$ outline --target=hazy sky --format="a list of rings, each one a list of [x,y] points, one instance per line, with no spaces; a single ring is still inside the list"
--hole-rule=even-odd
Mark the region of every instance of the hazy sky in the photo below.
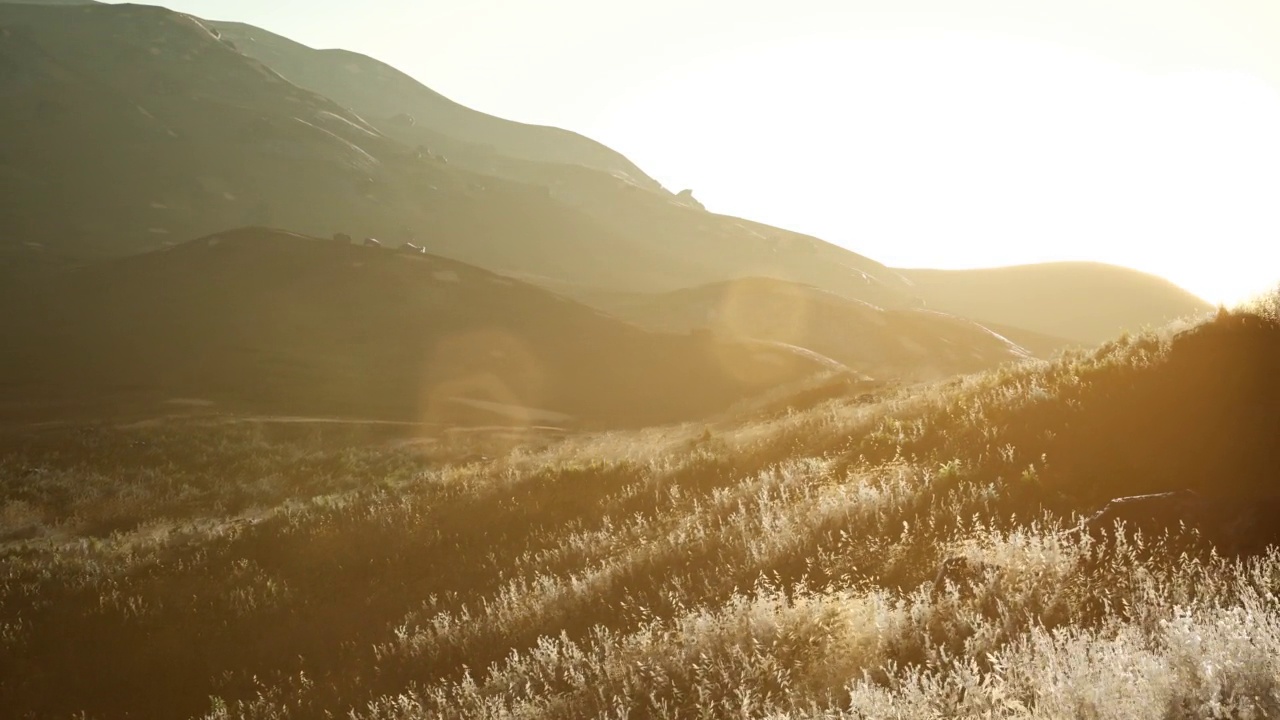
[[[172,0],[157,3],[212,19],[240,19],[315,46],[354,49],[389,62],[457,101],[495,115],[570,128],[612,145],[674,191],[690,186],[708,208],[808,232],[895,266],[970,267],[1064,259],[1100,260],[1159,273],[1213,301],[1229,301],[1280,279],[1280,2],[1273,0],[722,0],[652,0],[624,3],[595,0],[364,0]]]

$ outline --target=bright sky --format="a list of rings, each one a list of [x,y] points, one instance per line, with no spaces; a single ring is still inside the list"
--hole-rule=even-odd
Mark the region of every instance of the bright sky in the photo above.
[[[363,0],[168,0],[160,4],[209,18],[243,20],[317,47],[344,47],[387,61],[455,100],[495,115],[575,129],[618,149],[673,191],[690,186],[708,208],[810,233],[891,265],[907,267],[974,267],[1054,260],[1098,260],[1158,273],[1214,302],[1230,302],[1280,281],[1280,51],[1280,3],[1273,0],[650,0],[625,4],[595,0]]]

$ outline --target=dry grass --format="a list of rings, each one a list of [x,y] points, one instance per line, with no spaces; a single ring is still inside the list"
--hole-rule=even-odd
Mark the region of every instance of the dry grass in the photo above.
[[[1273,422],[1277,406],[1247,407],[1207,373],[1231,355],[1200,357],[1199,344],[1169,332],[1126,338],[1096,350],[923,387],[886,390],[873,402],[822,392],[715,424],[576,437],[544,449],[518,450],[492,462],[453,463],[411,452],[292,437],[148,428],[11,440],[0,473],[0,523],[37,529],[10,538],[0,556],[0,703],[13,717],[302,718],[609,718],[1268,717],[1280,716],[1280,554],[1224,558],[1187,533],[1154,538],[1123,532],[1106,543],[1064,531],[1107,496],[1193,485],[1262,492],[1274,474],[1276,449],[1244,437],[1255,424]],[[1176,443],[1182,426],[1211,439],[1221,423],[1210,402],[1217,395],[1238,405],[1237,445]],[[970,581],[932,586],[938,562],[957,555],[981,568]],[[1274,321],[1236,314],[1217,321],[1226,335],[1279,332]]]

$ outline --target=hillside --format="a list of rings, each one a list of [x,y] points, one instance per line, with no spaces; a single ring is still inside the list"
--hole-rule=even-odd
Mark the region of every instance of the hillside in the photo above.
[[[215,402],[225,410],[290,415],[327,415],[444,423],[588,426],[638,425],[698,418],[766,388],[800,380],[828,365],[784,348],[642,331],[534,287],[441,257],[311,239],[278,231],[248,229],[216,235],[167,250],[58,272],[45,271],[29,283],[16,282],[0,290],[4,303],[24,310],[0,317],[0,330],[8,340],[0,352],[5,401],[108,401],[116,405],[191,398]]]
[[[915,381],[933,380],[992,368],[1002,363],[1026,360],[1030,353],[1009,340],[969,320],[932,311],[918,310],[888,310],[804,285],[767,278],[749,278],[655,295],[613,293],[583,296],[583,301],[650,329],[684,333],[705,329],[720,337],[758,339],[802,347],[839,362],[859,372],[878,379]]]
[[[210,719],[345,716],[367,720],[434,718],[630,718],[1087,717],[1106,718],[1273,717],[1280,712],[1280,560],[1274,552],[1280,417],[1280,318],[1238,314],[1180,332],[1141,335],[1091,351],[905,391],[871,405],[843,396],[772,418],[727,414],[703,433],[678,427],[584,436],[486,461],[449,462],[339,433],[276,432],[202,423],[34,428],[0,432],[0,573],[0,703],[15,715]],[[1077,523],[1117,496],[1174,490],[1198,492],[1179,509],[1131,500],[1126,525]]]
[[[857,299],[895,306],[914,304],[902,281],[883,265],[818,239],[748,221],[707,212],[674,197],[619,154],[575,136],[578,145],[571,149],[562,142],[552,142],[552,129],[513,124],[457,105],[397,70],[368,57],[342,50],[316,50],[253,26],[221,22],[212,24],[244,53],[263,62],[297,84],[325,95],[353,110],[388,136],[414,147],[424,147],[469,170],[546,188],[551,197],[584,213],[613,232],[707,269],[703,282],[763,274],[812,283]],[[576,282],[593,282],[584,276]]]
[[[580,213],[551,202],[533,187],[468,173],[394,142],[333,101],[296,87],[265,66],[235,51],[194,18],[147,6],[43,7],[0,3],[0,84],[8,100],[0,109],[0,130],[11,140],[0,159],[0,238],[17,250],[83,257],[108,256],[151,249],[243,225],[266,224],[322,237],[338,232],[377,237],[394,244],[412,240],[446,256],[487,267],[645,285],[666,277],[699,276],[696,267],[610,232]],[[623,273],[601,255],[628,259]]]
[[[0,132],[11,141],[0,155],[0,240],[13,248],[79,257],[106,256],[142,251],[245,225],[269,225],[324,238],[335,232],[424,245],[436,253],[507,274],[641,290],[663,290],[733,277],[756,267],[882,302],[907,302],[902,281],[872,261],[813,239],[774,230],[764,233],[733,219],[721,218],[583,166],[553,166],[613,182],[604,192],[620,199],[631,187],[640,199],[613,213],[607,204],[562,198],[550,187],[473,173],[438,154],[394,140],[333,100],[301,88],[234,48],[234,44],[198,19],[149,6],[103,5],[72,7],[0,4],[0,88],[7,100],[0,110]]]
[[[661,187],[622,155],[590,139],[562,129],[514,122],[482,113],[449,100],[395,68],[365,55],[341,49],[317,50],[262,29],[242,23],[214,21],[210,25],[245,55],[259,60],[299,86],[329,97],[360,114],[381,130],[414,146],[422,144],[476,169],[491,169],[485,162],[500,157],[546,163],[579,165],[625,179],[645,189],[659,191]]]
[[[1202,315],[1213,310],[1211,305],[1162,278],[1128,269],[1099,263],[1065,262],[971,270],[937,270],[903,269],[897,271],[912,283],[912,291],[924,300],[928,307],[985,322],[1001,323],[1087,344],[1098,344],[1124,331],[1136,332],[1148,327],[1159,327],[1180,317]]]

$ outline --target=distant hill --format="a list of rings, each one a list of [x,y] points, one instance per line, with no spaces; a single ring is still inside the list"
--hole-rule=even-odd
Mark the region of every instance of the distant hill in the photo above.
[[[759,390],[804,378],[828,365],[787,348],[641,330],[543,290],[471,266],[428,255],[322,241],[272,230],[248,229],[220,234],[163,251],[41,275],[35,283],[11,283],[0,296],[20,313],[7,313],[0,321],[6,343],[0,354],[5,400],[11,403],[100,398],[124,401],[189,397],[211,400],[229,408],[258,412],[330,414],[453,423],[523,421],[578,426],[617,426],[686,420],[719,410]]]
[[[584,294],[580,299],[650,329],[678,332],[708,330],[724,338],[750,338],[798,346],[843,363],[850,368],[879,380],[926,380],[987,369],[1002,363],[1026,359],[1032,354],[1010,340],[970,320],[933,311],[911,309],[889,310],[807,286],[768,278],[750,278],[654,295],[612,293]]]
[[[1136,331],[1148,326],[1159,326],[1179,317],[1202,314],[1213,310],[1208,303],[1162,278],[1125,268],[1098,263],[1062,262],[972,270],[901,269],[896,271],[913,284],[913,292],[922,297],[930,308],[969,317],[982,322],[1000,323],[1088,344],[1105,342],[1126,330]]]

